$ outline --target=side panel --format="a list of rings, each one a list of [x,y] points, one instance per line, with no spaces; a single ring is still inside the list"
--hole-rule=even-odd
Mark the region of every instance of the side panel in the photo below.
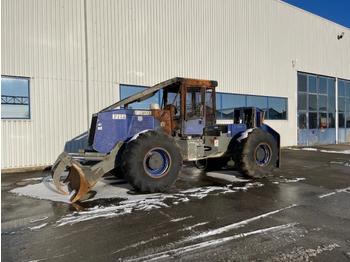
[[[159,122],[152,116],[150,111],[134,110],[128,110],[118,109],[105,112],[99,113],[96,125],[96,128],[93,145],[93,149],[101,153],[109,153],[113,148],[117,142],[126,140],[138,133],[144,130],[152,130],[159,126]]]
[[[228,130],[229,134],[231,137],[235,137],[238,134],[247,130],[247,126],[244,124],[232,124],[228,125]]]
[[[182,132],[186,135],[202,135],[203,133],[203,129],[205,126],[205,121],[201,119],[190,119],[192,120],[188,120],[184,121],[184,132]]]

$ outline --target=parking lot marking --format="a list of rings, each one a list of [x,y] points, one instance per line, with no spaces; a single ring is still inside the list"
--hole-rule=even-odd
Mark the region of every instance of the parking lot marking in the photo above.
[[[137,248],[138,246],[147,244],[151,242],[159,239],[163,237],[165,237],[169,235],[169,233],[165,233],[165,234],[159,236],[155,236],[150,239],[146,240],[143,240],[138,242],[125,247],[115,251],[110,254],[114,254],[133,248]]]
[[[48,223],[46,223],[36,226],[32,227],[28,227],[29,229],[33,231],[34,230],[38,230],[46,226]]]
[[[257,216],[238,222],[222,227],[199,234],[200,235],[191,236],[184,240],[184,242],[192,241],[198,239],[220,234],[228,231],[234,229],[244,226],[252,222],[259,220],[259,219],[267,217],[280,212],[297,206],[298,205],[294,204],[284,208],[273,211]]]
[[[37,219],[30,220],[30,223],[33,223],[41,221],[48,219],[48,218],[49,217],[45,216]]]
[[[210,222],[201,222],[203,223],[198,223],[194,225],[190,226],[187,227],[180,230],[178,231],[189,231],[200,226],[202,226],[207,224]]]
[[[171,222],[177,222],[185,220],[191,218],[193,218],[192,214],[191,216],[189,216],[173,219],[169,221]]]
[[[206,241],[191,245],[170,250],[161,252],[154,254],[136,258],[135,259],[125,260],[128,261],[154,261],[163,258],[167,258],[179,255],[200,249],[217,245],[222,244],[226,242],[242,238],[254,235],[283,230],[289,228],[294,227],[298,223],[290,223],[281,225],[257,230],[244,233],[237,234],[232,236]]]
[[[348,188],[338,189],[332,192],[324,194],[318,196],[319,198],[323,198],[328,197],[334,195],[338,193],[350,193],[350,187],[346,187]]]
[[[313,148],[306,147],[296,148],[292,147],[288,147],[285,149],[297,151],[303,150],[301,151],[310,151],[326,153],[343,154],[350,154],[350,150],[338,150],[340,151],[329,150]]]

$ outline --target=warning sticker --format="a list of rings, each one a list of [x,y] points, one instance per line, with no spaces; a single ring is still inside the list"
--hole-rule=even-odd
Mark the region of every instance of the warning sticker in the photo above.
[[[219,141],[220,140],[216,139],[214,141],[214,147],[218,147],[219,145]]]

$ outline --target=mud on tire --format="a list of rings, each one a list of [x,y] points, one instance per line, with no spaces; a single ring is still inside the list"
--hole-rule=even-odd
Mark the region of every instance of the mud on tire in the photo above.
[[[243,140],[240,149],[237,156],[238,164],[239,169],[247,176],[256,178],[260,178],[265,177],[270,174],[275,168],[277,164],[278,158],[278,149],[277,144],[275,140],[272,135],[260,129],[254,129],[249,135],[247,139]]]
[[[179,149],[173,138],[164,133],[155,131],[149,131],[139,135],[136,139],[128,143],[122,156],[122,162],[121,167],[126,179],[137,191],[153,193],[154,192],[162,192],[166,190],[175,182],[182,167],[182,157]]]

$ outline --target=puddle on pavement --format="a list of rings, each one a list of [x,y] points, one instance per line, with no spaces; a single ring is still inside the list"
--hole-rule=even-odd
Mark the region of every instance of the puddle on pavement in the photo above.
[[[140,194],[134,191],[130,185],[124,180],[110,175],[105,176],[96,185],[91,192],[92,198],[84,202],[70,203],[69,196],[62,195],[57,193],[53,185],[52,178],[48,176],[42,179],[27,179],[20,181],[21,186],[9,191],[15,194],[38,199],[49,200],[52,204],[55,210],[55,216],[58,220],[53,221],[53,225],[60,226],[69,225],[84,221],[100,218],[107,218],[120,216],[136,212],[142,212],[162,208],[167,208],[193,201],[200,201],[208,197],[215,197],[233,193],[243,192],[266,185],[271,185],[274,181],[278,183],[297,182],[305,179],[299,178],[292,180],[282,177],[274,176],[276,177],[259,180],[248,179],[240,174],[232,170],[223,170],[204,173],[205,172],[189,167],[185,167],[180,175],[178,180],[174,186],[164,193],[146,194]]]
[[[132,190],[132,188],[125,180],[109,175],[106,176],[98,182],[91,192],[91,196],[89,200],[73,205],[79,210],[93,207],[97,205],[101,206],[116,205],[123,200],[133,200],[148,199],[154,197],[155,195],[172,196],[183,193],[184,191],[193,189],[197,190],[203,188],[204,191],[212,189],[236,190],[245,190],[247,185],[250,189],[252,183],[257,186],[254,181],[243,176],[233,170],[221,170],[206,173],[197,169],[188,166],[183,168],[178,180],[175,185],[166,192],[162,194],[139,194]],[[19,187],[14,188],[9,192],[24,196],[40,199],[70,204],[69,197],[58,193],[54,187],[50,175],[43,178],[28,178],[16,183]]]
[[[124,180],[113,176],[106,176],[96,184],[91,193],[93,198],[86,201],[72,204],[69,201],[69,196],[58,194],[53,185],[52,179],[49,175],[41,179],[36,178],[23,180],[16,184],[19,186],[9,191],[15,194],[32,198],[47,200],[51,201],[56,213],[55,217],[62,217],[57,221],[58,225],[73,224],[80,221],[84,221],[100,217],[113,217],[131,213],[137,211],[148,211],[153,209],[164,208],[192,201],[200,200],[210,196],[216,196],[231,193],[235,193],[263,186],[263,184],[243,177],[227,170],[205,173],[196,169],[185,167],[178,180],[175,185],[165,193],[147,194],[139,194],[133,191],[131,186]]]

